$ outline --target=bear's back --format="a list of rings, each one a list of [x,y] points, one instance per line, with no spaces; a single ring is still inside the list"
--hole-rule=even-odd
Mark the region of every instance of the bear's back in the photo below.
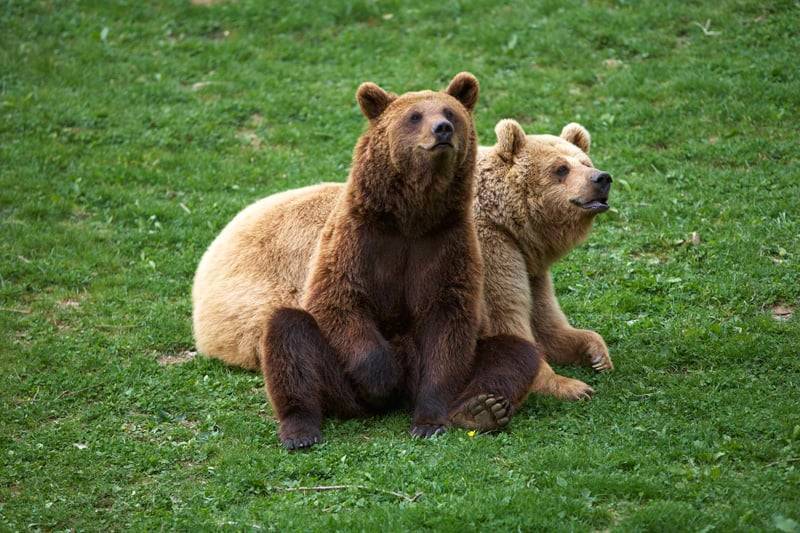
[[[278,306],[298,306],[310,261],[323,226],[343,187],[340,183],[325,183],[276,194],[255,202],[237,214],[212,243],[201,260],[196,273],[193,288],[193,327],[198,350],[207,355],[219,358],[230,364],[253,369],[258,367],[258,349],[268,315]]]

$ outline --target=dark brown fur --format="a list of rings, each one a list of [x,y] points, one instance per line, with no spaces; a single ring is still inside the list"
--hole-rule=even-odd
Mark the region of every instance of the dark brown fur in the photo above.
[[[533,344],[519,337],[511,335],[498,335],[479,339],[477,343],[472,382],[463,391],[451,410],[451,416],[458,414],[463,403],[481,394],[492,394],[508,401],[513,413],[527,397],[532,377],[536,376],[542,361],[541,355]]]
[[[464,72],[453,79],[445,92],[422,91],[397,97],[370,83],[362,84],[356,96],[370,125],[357,144],[346,189],[325,225],[312,264],[302,303],[304,310],[279,309],[269,322],[262,365],[270,397],[281,424],[280,439],[289,448],[309,446],[320,438],[320,425],[323,415],[356,416],[390,407],[403,400],[413,407],[412,435],[429,436],[445,430],[450,412],[473,377],[482,287],[482,265],[471,209],[477,145],[471,113],[477,100],[478,81]],[[453,125],[452,147],[436,146],[440,139],[433,130],[444,121]],[[519,389],[526,390],[538,359],[531,346],[526,381]],[[525,393],[502,390],[512,398]],[[485,353],[496,354],[490,344]],[[479,382],[469,386],[479,391]]]

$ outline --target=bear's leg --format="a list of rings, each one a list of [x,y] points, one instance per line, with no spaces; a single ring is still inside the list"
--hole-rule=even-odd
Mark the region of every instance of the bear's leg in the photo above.
[[[324,413],[329,412],[342,416],[355,416],[361,413],[356,398],[339,365],[334,352],[322,335],[313,317],[308,313],[299,309],[283,308],[277,310],[269,320],[265,342],[262,369],[269,397],[280,423],[279,437],[283,445],[290,450],[309,447],[321,440],[321,424]]]
[[[348,373],[359,390],[360,395],[366,402],[377,407],[391,401],[402,381],[402,371],[397,356],[391,348],[390,344],[384,341],[369,352],[359,356],[357,362],[349,361]]]
[[[545,275],[531,276],[530,283],[533,306],[531,314],[531,327],[537,340],[549,361],[558,364],[575,364],[589,366],[600,372],[613,369],[613,365],[605,342],[602,337],[594,331],[577,329],[571,326],[561,309],[556,298],[550,273],[546,271]]]
[[[521,338],[509,335],[499,335],[478,340],[476,351],[475,370],[471,381],[454,405],[450,415],[451,422],[458,427],[483,431],[493,431],[501,428],[508,423],[513,413],[527,396],[530,385],[534,380],[541,364],[541,355],[534,344]]]
[[[605,340],[597,332],[569,327],[562,332],[559,339],[559,334],[553,335],[559,341],[552,343],[558,346],[562,346],[562,349],[555,348],[551,353],[553,362],[560,364],[570,364],[590,366],[596,371],[602,372],[614,369]]]
[[[409,365],[413,368],[407,377],[409,384],[409,394],[414,407],[410,432],[414,437],[427,438],[445,432],[450,423],[449,416],[450,407],[454,399],[458,398],[473,374],[475,343],[468,320],[463,320],[458,317],[448,317],[445,312],[434,311],[430,320],[423,325],[421,335],[417,336],[415,354],[416,360]]]
[[[366,310],[360,309],[364,304],[353,295],[353,291],[341,289],[332,295],[332,285],[326,285],[316,293],[313,301],[308,303],[308,311],[316,318],[316,322],[338,355],[342,367],[359,391],[360,396],[365,400],[377,406],[383,404],[393,396],[402,382],[402,371],[396,355],[388,342],[380,332],[375,321]]]

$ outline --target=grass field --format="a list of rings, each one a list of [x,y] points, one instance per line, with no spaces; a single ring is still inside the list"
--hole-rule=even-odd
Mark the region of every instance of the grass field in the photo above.
[[[800,317],[793,313],[800,302],[800,68],[800,6],[797,2],[533,1],[507,8],[494,1],[354,1],[282,3],[235,0],[199,7],[187,1],[0,1],[0,530],[296,529],[595,530],[654,531],[800,530]],[[257,198],[288,188],[346,177],[351,151],[364,122],[352,96],[361,81],[372,80],[395,92],[443,86],[459,70],[473,71],[483,84],[476,119],[481,142],[492,144],[494,123],[513,116],[530,132],[556,133],[569,121],[582,122],[593,133],[593,160],[614,175],[613,212],[601,216],[589,241],[556,267],[555,278],[563,307],[576,325],[596,329],[607,339],[617,370],[605,376],[569,367],[561,371],[594,385],[596,398],[581,404],[531,397],[506,434],[474,437],[456,430],[430,442],[408,437],[409,417],[403,414],[369,420],[325,423],[326,443],[309,453],[289,454],[281,449],[259,376],[186,355],[192,348],[190,290],[193,272],[205,247],[236,212]],[[344,486],[330,491],[297,490],[317,486]]]

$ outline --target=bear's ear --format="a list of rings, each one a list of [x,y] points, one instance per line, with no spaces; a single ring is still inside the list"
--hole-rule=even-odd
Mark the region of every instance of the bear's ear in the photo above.
[[[563,128],[560,137],[565,140],[573,144],[579,148],[588,155],[591,143],[591,137],[588,131],[582,125],[575,123],[570,123]]]
[[[365,82],[360,85],[356,94],[356,98],[363,113],[370,121],[375,119],[381,115],[389,104],[396,99],[396,95],[387,92],[377,85],[371,82]]]
[[[525,133],[519,123],[511,119],[502,119],[495,127],[495,131],[497,138],[496,148],[501,157],[512,157],[519,153],[522,148],[525,144],[526,138]]]
[[[460,101],[471,114],[477,102],[479,91],[479,84],[477,79],[470,72],[461,72],[452,79],[445,92]]]

